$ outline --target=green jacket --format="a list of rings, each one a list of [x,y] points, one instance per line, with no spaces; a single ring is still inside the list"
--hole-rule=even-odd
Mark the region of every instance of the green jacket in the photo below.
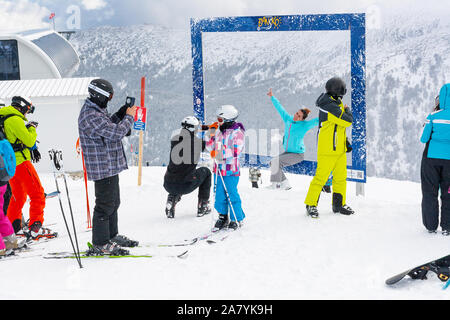
[[[28,149],[35,145],[37,136],[36,129],[31,125],[28,129],[26,126],[25,121],[28,121],[23,114],[13,107],[9,106],[0,109],[0,116],[6,116],[11,114],[15,115],[6,119],[4,123],[4,129],[7,140],[12,144],[17,143],[21,143],[28,147],[21,151],[16,151],[15,153],[17,166],[26,161],[31,160],[30,150]]]

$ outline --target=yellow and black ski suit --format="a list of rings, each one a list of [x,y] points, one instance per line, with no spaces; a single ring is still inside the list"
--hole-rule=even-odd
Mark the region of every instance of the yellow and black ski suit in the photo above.
[[[311,183],[305,200],[305,204],[311,206],[317,206],[322,187],[326,184],[331,172],[333,173],[332,185],[333,195],[333,199],[336,199],[335,194],[340,194],[343,202],[337,205],[345,206],[346,190],[347,166],[347,156],[346,158],[347,147],[346,128],[352,125],[353,117],[349,109],[345,109],[341,99],[333,97],[326,93],[322,93],[316,101],[316,105],[319,109],[319,127],[317,157],[317,167],[315,175]]]

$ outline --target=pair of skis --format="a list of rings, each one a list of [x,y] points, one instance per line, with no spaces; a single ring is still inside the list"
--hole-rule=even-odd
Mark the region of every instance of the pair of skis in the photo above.
[[[172,243],[162,243],[158,244],[146,243],[137,246],[137,248],[160,247],[158,248],[181,247],[188,247],[196,244],[202,241],[204,241],[209,244],[214,244],[224,240],[230,235],[232,231],[223,229],[221,230],[212,230],[210,233],[195,237],[191,239],[180,242]],[[80,252],[80,259],[93,258],[143,258],[166,257],[187,258],[189,250],[184,250],[178,254],[133,254],[116,256],[110,255],[87,255],[85,251]],[[68,252],[54,252],[44,255],[44,258],[49,259],[73,259],[78,257],[74,253]],[[92,244],[88,243],[88,247],[92,249]]]
[[[225,240],[229,236],[232,231],[225,229],[213,229],[211,232],[189,239],[184,240],[180,242],[170,243],[150,244],[152,243],[143,244],[140,246],[147,247],[178,247],[191,246],[196,244],[202,241],[206,241],[206,243],[211,244],[219,242]]]
[[[79,253],[79,257],[70,252],[58,252],[48,253],[42,257],[48,259],[71,259],[78,258],[82,259],[91,258],[95,259],[110,258],[144,258],[167,257],[172,257],[184,259],[188,256],[188,249],[178,254],[171,254],[167,255],[157,254],[139,254],[117,255],[89,255],[87,251],[83,251]],[[88,248],[93,248],[92,244],[88,243]]]

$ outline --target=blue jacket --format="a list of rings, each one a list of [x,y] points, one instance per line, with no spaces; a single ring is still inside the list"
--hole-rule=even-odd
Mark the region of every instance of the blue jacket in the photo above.
[[[444,85],[441,89],[439,94],[440,110],[433,112],[427,117],[421,138],[421,143],[426,143],[430,140],[427,157],[430,158],[445,159],[450,160],[450,83]]]
[[[294,121],[292,116],[288,113],[286,111],[278,100],[272,95],[271,100],[274,106],[279,113],[283,121],[285,126],[283,143],[284,151],[294,153],[305,153],[305,147],[303,139],[307,131],[319,124],[319,119],[317,118],[307,121]]]

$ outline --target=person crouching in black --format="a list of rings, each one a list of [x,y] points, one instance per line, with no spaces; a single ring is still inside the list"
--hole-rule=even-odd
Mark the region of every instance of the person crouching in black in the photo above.
[[[197,168],[198,161],[202,152],[205,147],[205,142],[196,136],[200,126],[199,120],[193,116],[189,116],[184,118],[181,124],[182,127],[172,135],[171,142],[170,160],[164,178],[164,188],[169,194],[167,200],[165,212],[168,218],[174,218],[176,204],[181,200],[181,196],[192,192],[198,188],[198,204],[197,217],[203,216],[211,212],[209,203],[211,184],[211,171],[206,167]]]

